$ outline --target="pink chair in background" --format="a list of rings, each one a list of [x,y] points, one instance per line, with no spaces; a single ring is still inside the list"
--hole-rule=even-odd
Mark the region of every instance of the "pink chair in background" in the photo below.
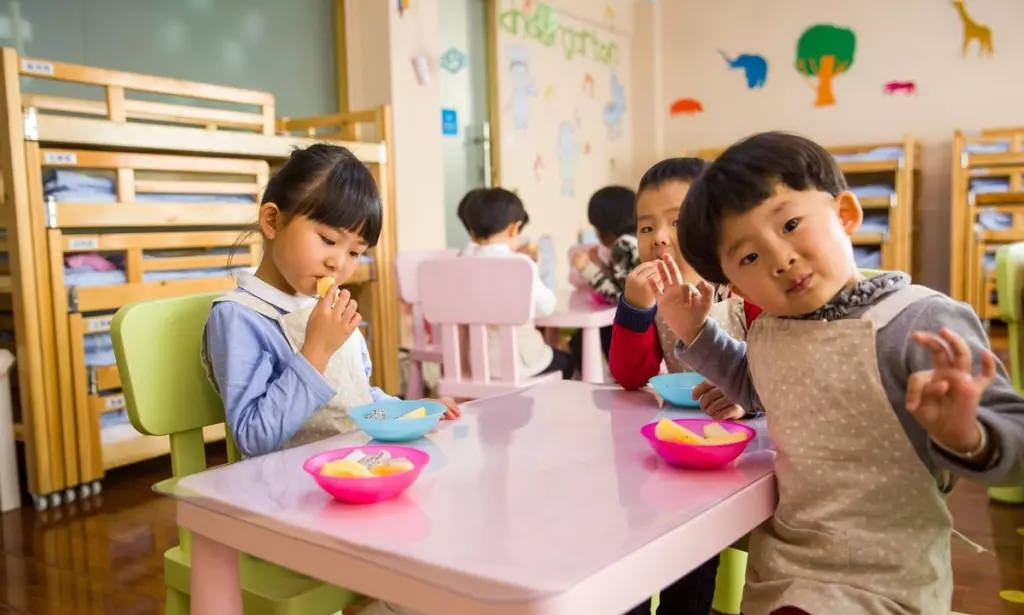
[[[473,399],[509,393],[543,382],[562,379],[558,372],[526,378],[519,374],[517,345],[515,329],[532,321],[534,316],[534,302],[533,293],[534,265],[524,259],[447,257],[421,261],[418,271],[419,296],[424,316],[440,334],[443,375],[438,384],[438,395]],[[499,345],[497,366],[490,365],[489,328],[496,329]],[[459,334],[462,326],[468,328],[468,335]]]
[[[420,399],[424,394],[422,363],[442,363],[442,358],[440,344],[428,341],[427,322],[423,316],[418,288],[417,269],[423,261],[433,258],[449,257],[458,254],[456,249],[399,252],[395,258],[396,274],[400,300],[410,306],[412,323],[413,342],[408,351],[409,367],[405,393],[406,399]]]
[[[600,244],[594,243],[584,243],[571,246],[568,252],[569,271],[570,269],[569,281],[574,288],[581,290],[586,290],[590,288],[588,283],[583,279],[578,271],[572,264],[576,254],[582,252],[587,252]]]

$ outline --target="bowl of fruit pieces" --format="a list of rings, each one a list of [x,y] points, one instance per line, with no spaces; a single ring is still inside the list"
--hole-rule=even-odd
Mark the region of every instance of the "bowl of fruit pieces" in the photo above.
[[[423,436],[436,426],[446,409],[443,403],[426,400],[391,400],[363,405],[350,409],[349,416],[357,427],[375,440],[386,442],[406,442],[418,439]]]
[[[339,501],[356,504],[366,504],[379,502],[395,498],[415,482],[430,458],[427,453],[416,448],[401,446],[381,446],[366,445],[330,450],[313,456],[306,460],[303,467],[323,490]]]
[[[755,430],[745,425],[730,421],[716,421],[712,419],[679,419],[671,420],[663,418],[659,421],[642,426],[641,433],[647,439],[655,452],[671,466],[682,468],[703,470],[719,468],[731,462],[741,454],[756,435]]]

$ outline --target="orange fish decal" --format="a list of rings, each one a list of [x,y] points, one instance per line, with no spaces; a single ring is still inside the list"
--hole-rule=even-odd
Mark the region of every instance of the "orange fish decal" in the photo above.
[[[679,98],[672,102],[670,109],[670,115],[674,116],[687,114],[694,115],[704,112],[704,108],[699,100],[692,98]]]

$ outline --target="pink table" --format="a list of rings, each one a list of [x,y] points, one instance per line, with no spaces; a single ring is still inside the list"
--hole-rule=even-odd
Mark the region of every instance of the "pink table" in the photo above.
[[[329,499],[300,468],[305,459],[320,451],[367,442],[361,432],[217,468],[159,486],[177,500],[178,524],[192,531],[191,612],[210,615],[241,615],[237,559],[239,550],[328,582],[434,615],[458,612],[479,615],[619,615],[739,539],[770,516],[775,504],[775,487],[765,425],[757,420],[758,437],[735,465],[717,472],[685,472],[664,466],[638,431],[661,414],[649,393],[562,380],[465,405],[462,420],[445,424],[416,444],[433,456],[420,478],[400,499],[369,506],[348,506]]]
[[[542,328],[582,328],[582,378],[584,382],[603,383],[603,368],[600,335],[600,328],[613,325],[616,305],[602,305],[592,299],[589,291],[569,290],[558,291],[558,305],[555,313],[549,316],[535,319],[535,325]]]

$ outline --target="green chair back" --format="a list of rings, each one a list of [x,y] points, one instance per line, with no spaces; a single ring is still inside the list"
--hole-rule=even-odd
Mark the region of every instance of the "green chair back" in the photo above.
[[[202,428],[224,423],[223,403],[208,380],[200,358],[202,333],[213,301],[219,294],[202,294],[135,303],[124,306],[114,316],[111,327],[112,341],[126,405],[131,423],[139,432],[150,435],[170,437],[172,470],[175,477],[182,477],[207,469]],[[238,460],[238,452],[228,437],[228,454],[231,461]]]
[[[1009,370],[1012,384],[1018,392],[1024,392],[1024,341],[1022,337],[1024,333],[1024,242],[1002,246],[998,249],[996,255],[997,292],[1000,318],[1007,324],[1009,345]]]

